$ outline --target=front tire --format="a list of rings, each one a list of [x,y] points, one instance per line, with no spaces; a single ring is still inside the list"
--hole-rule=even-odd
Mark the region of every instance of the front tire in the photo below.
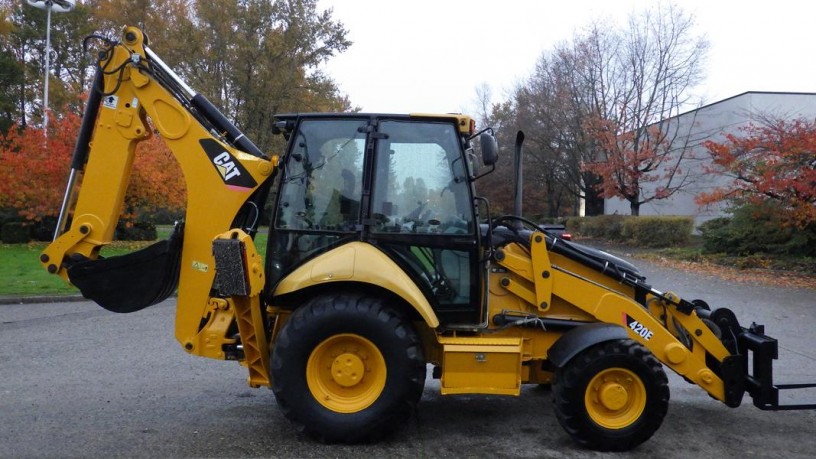
[[[668,379],[659,362],[648,350],[636,342],[627,339],[605,342],[584,351],[556,371],[553,386],[553,398],[556,416],[560,424],[575,441],[588,448],[600,451],[624,451],[632,449],[648,439],[656,432],[667,412],[669,397]]]
[[[318,295],[292,314],[277,339],[271,362],[274,393],[283,413],[302,432],[323,442],[355,443],[373,441],[392,431],[412,413],[422,394],[426,368],[418,336],[410,322],[380,299],[351,293]]]

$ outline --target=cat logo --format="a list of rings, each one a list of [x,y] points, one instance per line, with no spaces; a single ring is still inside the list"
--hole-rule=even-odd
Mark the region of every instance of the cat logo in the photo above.
[[[255,188],[257,183],[239,161],[225,149],[223,145],[212,139],[201,139],[200,143],[218,173],[228,188],[238,191],[247,191]]]
[[[241,174],[237,167],[235,166],[235,162],[230,160],[233,158],[227,152],[223,152],[214,158],[213,157],[213,162],[216,166],[222,177],[226,181],[236,176],[240,176]]]

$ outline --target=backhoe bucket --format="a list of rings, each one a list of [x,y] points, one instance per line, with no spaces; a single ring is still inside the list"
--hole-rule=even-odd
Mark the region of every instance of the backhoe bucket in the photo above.
[[[120,313],[134,312],[163,301],[173,293],[178,285],[182,243],[182,230],[178,226],[171,237],[140,250],[126,255],[80,261],[72,264],[67,271],[70,281],[82,292],[83,296],[95,302],[109,311]]]

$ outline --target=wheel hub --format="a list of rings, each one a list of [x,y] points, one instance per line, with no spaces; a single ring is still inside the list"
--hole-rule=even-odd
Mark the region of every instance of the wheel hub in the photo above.
[[[628,394],[626,390],[622,385],[612,382],[614,383],[606,383],[599,389],[599,398],[602,405],[609,410],[619,410],[625,406],[628,400]]]
[[[338,384],[344,387],[352,387],[360,382],[365,372],[365,367],[363,361],[358,355],[351,353],[343,353],[335,359],[332,364],[331,373],[334,381]]]
[[[362,336],[354,334],[339,334],[326,338],[314,348],[306,364],[306,381],[312,395],[317,402],[330,410],[341,413],[354,413],[363,410],[375,402],[383,392],[387,378],[387,369],[383,355],[374,343]]]
[[[646,390],[644,384],[636,374],[627,369],[614,367],[602,370],[592,378],[586,388],[585,403],[587,413],[593,421],[604,428],[615,429],[625,428],[638,420],[646,408]]]

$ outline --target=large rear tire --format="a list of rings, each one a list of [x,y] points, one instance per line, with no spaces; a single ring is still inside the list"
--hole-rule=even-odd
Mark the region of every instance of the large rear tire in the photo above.
[[[660,363],[647,349],[629,339],[605,342],[584,351],[554,373],[553,398],[556,416],[560,424],[575,441],[584,446],[599,451],[624,451],[632,449],[648,439],[656,432],[667,412],[669,397],[668,379]]]
[[[374,441],[398,427],[413,411],[423,392],[426,369],[418,336],[410,322],[381,299],[350,293],[319,295],[293,313],[277,339],[271,361],[274,394],[283,413],[301,432],[326,443],[354,443]]]

